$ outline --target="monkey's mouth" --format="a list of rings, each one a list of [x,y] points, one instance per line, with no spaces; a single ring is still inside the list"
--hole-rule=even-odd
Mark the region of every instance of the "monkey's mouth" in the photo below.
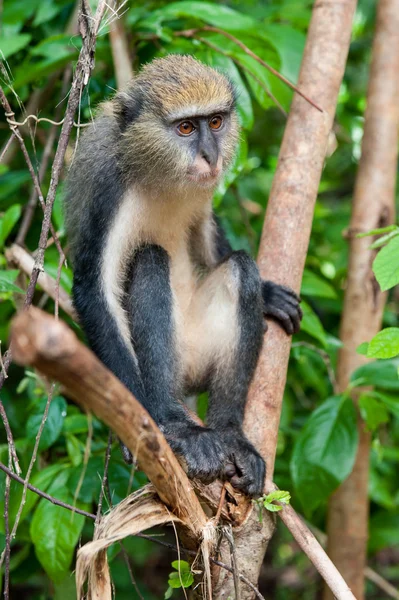
[[[220,178],[221,174],[221,168],[217,168],[205,173],[198,172],[195,168],[188,171],[188,180],[195,183],[205,185],[209,185],[216,184]]]

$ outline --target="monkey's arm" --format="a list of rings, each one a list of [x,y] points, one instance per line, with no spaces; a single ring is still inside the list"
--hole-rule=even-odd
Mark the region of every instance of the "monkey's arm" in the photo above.
[[[292,335],[300,330],[300,324],[303,314],[300,305],[300,297],[290,288],[286,286],[280,285],[268,280],[262,280],[263,310],[265,317],[270,317],[277,321],[287,334]],[[217,254],[219,261],[224,259],[233,252],[231,246],[217,217],[213,215],[215,226],[215,233],[213,238],[214,250]]]

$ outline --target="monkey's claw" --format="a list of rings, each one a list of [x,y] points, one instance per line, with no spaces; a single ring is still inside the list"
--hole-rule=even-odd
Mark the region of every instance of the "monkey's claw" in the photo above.
[[[240,430],[235,431],[231,431],[223,437],[228,457],[228,459],[224,466],[223,474],[224,478],[229,480],[232,486],[253,497],[262,496],[264,484],[266,469],[264,461],[251,443],[246,438]]]
[[[193,424],[181,423],[171,423],[163,428],[164,433],[167,440],[172,449],[178,457],[183,459],[182,464],[190,478],[197,478],[205,483],[209,483],[220,476],[225,460],[225,453],[220,442],[220,437],[216,431]]]
[[[265,316],[275,319],[286,332],[287,334],[291,335],[298,332],[300,328],[300,324],[303,314],[300,305],[300,298],[292,289],[286,286],[276,284],[270,281],[262,281],[263,312]]]

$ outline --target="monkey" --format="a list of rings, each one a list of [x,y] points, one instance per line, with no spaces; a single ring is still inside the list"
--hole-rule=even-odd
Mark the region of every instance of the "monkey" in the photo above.
[[[233,160],[240,134],[234,86],[224,74],[187,55],[171,54],[146,64],[129,85],[101,107],[94,121],[82,136],[67,179],[64,203],[65,221],[74,273],[73,300],[82,327],[92,350],[144,406],[160,428],[176,455],[182,459],[188,475],[209,483],[220,476],[249,496],[261,496],[265,477],[265,461],[244,434],[242,426],[248,390],[258,359],[266,326],[265,317],[275,319],[289,335],[298,332],[302,316],[299,297],[290,288],[268,281],[262,281],[255,261],[243,250],[233,251],[212,208],[213,191]],[[209,403],[206,424],[200,424],[184,405],[184,397],[202,391],[208,391]],[[129,451],[125,448],[124,457],[130,460]]]

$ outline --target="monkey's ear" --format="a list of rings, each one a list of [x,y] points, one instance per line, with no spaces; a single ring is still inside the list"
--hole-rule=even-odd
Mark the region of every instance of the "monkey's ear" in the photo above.
[[[144,102],[144,96],[141,90],[131,90],[120,92],[114,97],[114,113],[121,130],[123,131],[138,118],[143,108]]]

